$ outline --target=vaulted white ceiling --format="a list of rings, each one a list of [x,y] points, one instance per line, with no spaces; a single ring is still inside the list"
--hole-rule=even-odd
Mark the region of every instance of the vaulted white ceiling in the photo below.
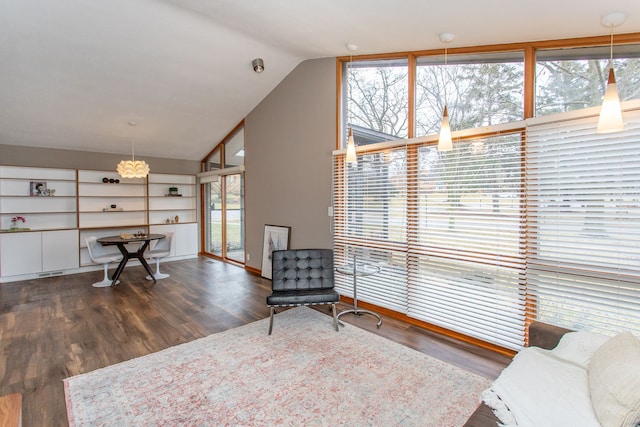
[[[136,145],[136,155],[199,160],[243,118],[302,60],[347,55],[346,42],[359,45],[358,54],[442,48],[438,34],[451,31],[456,37],[449,47],[468,46],[600,35],[610,32],[600,24],[600,17],[616,10],[626,13],[627,21],[615,31],[619,33],[640,32],[640,0],[585,1],[581,0],[451,0],[447,1],[401,0],[0,0],[0,144],[22,145],[115,153],[130,153],[132,137]],[[258,56],[265,60],[265,72],[256,75],[250,62]],[[133,129],[126,123],[134,120],[139,124]]]

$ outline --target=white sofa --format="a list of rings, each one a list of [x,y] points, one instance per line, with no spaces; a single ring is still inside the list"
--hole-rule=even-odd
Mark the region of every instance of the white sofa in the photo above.
[[[529,347],[519,352],[509,366],[505,369],[488,390],[483,393],[483,403],[493,409],[495,415],[504,426],[547,427],[561,426],[600,427],[620,426],[633,427],[640,425],[640,340],[628,331],[612,337],[586,332],[570,332],[563,335],[557,347],[551,350],[535,347]]]

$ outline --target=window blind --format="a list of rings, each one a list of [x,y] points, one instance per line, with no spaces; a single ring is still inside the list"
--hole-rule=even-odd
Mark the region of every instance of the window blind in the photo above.
[[[529,237],[527,248],[527,283],[534,309],[528,314],[531,320],[536,319],[578,330],[590,330],[610,335],[625,328],[640,334],[640,112],[628,111],[624,114],[625,130],[619,133],[595,134],[597,116],[562,121],[531,124],[527,127],[527,216]]]
[[[334,156],[334,249],[336,265],[352,263],[355,255],[356,263],[365,263],[378,266],[381,271],[376,275],[357,278],[357,291],[359,299],[406,314],[407,289],[406,252],[406,151],[404,146],[380,152],[360,154],[356,165],[344,163],[344,156]],[[336,274],[336,288],[343,295],[353,296],[353,277]]]
[[[379,274],[358,279],[358,298],[454,331],[510,348],[519,348],[523,343],[525,295],[524,272],[522,135],[517,131],[510,134],[478,138],[456,143],[453,152],[439,153],[433,144],[422,143],[381,149],[360,153],[357,164],[346,164],[342,155],[334,156],[334,247],[337,263],[352,263],[352,257],[367,263],[374,263],[382,269]],[[352,296],[352,278],[337,277],[337,287],[340,293]]]
[[[597,109],[527,120],[525,145],[520,127],[483,129],[483,136],[464,135],[469,138],[455,143],[453,152],[438,153],[433,140],[378,145],[359,149],[357,165],[346,165],[342,151],[334,154],[334,246],[338,262],[350,263],[353,257],[382,267],[379,274],[357,281],[360,299],[457,332],[516,350],[524,344],[526,323],[537,320],[579,330],[589,330],[611,335],[624,329],[640,333],[640,142],[640,102],[625,111],[625,131],[612,134],[596,134]],[[352,296],[351,277],[339,277],[338,291]]]
[[[525,292],[523,270],[524,266],[523,213],[522,133],[516,133],[473,139],[455,144],[453,151],[441,153],[433,146],[424,146],[417,149],[418,188],[416,192],[416,209],[412,210],[414,228],[410,234],[409,247],[409,267],[410,273],[408,315],[436,325],[509,348],[519,348],[523,343]]]

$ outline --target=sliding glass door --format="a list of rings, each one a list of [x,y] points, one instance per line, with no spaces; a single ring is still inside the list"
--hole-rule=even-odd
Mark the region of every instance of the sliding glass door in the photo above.
[[[208,184],[209,189],[208,193],[209,197],[209,201],[208,203],[209,209],[207,233],[208,237],[207,251],[217,256],[223,257],[223,252],[222,250],[224,241],[223,236],[222,214],[223,210],[222,202],[223,198],[222,189],[222,179]]]
[[[210,172],[201,178],[204,195],[203,199],[204,223],[204,248],[206,253],[231,261],[239,263],[245,263],[244,235],[244,131],[240,125],[212,151],[205,161],[205,171]]]
[[[225,230],[226,242],[225,246],[226,252],[223,256],[228,259],[235,261],[244,263],[245,258],[244,247],[244,187],[243,174],[236,174],[224,176],[225,198],[225,222]]]

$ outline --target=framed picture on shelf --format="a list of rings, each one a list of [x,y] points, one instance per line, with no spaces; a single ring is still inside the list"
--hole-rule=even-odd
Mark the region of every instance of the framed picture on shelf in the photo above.
[[[30,196],[46,196],[47,194],[47,182],[37,181],[31,181],[30,184]]]
[[[261,273],[262,277],[270,279],[272,278],[272,264],[271,255],[274,250],[284,250],[289,249],[290,239],[290,227],[286,226],[266,225],[265,224],[263,246],[263,252]]]

